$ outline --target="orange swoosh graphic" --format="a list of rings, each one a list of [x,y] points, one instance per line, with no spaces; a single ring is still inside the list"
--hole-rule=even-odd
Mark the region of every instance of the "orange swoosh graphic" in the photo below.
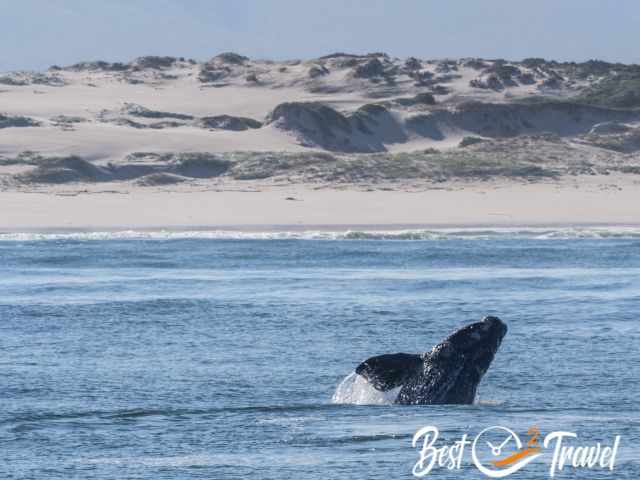
[[[526,448],[507,457],[503,459],[499,460],[491,461],[492,464],[497,467],[504,467],[512,464],[516,462],[521,459],[533,454],[540,452],[540,447],[536,447],[534,448]]]

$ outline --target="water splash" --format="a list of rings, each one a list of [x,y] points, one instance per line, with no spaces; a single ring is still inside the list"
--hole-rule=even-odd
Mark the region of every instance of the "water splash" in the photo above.
[[[386,405],[394,403],[401,388],[401,386],[385,392],[378,391],[363,377],[352,372],[343,379],[336,389],[332,397],[332,403],[337,404],[372,405]],[[496,407],[503,406],[506,402],[502,400],[486,399],[480,399],[478,394],[473,405]]]
[[[393,404],[401,388],[400,387],[384,392],[378,391],[363,377],[352,372],[341,381],[332,397],[332,403],[341,404],[370,405],[376,405]]]

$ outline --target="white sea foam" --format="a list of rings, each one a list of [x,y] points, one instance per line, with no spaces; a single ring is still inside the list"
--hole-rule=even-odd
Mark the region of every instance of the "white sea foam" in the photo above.
[[[400,387],[384,392],[378,391],[363,377],[353,372],[346,377],[342,381],[338,386],[332,398],[332,403],[341,404],[371,405],[382,404],[392,404],[395,400],[401,388]]]
[[[65,240],[88,241],[113,240],[172,240],[195,239],[244,240],[412,240],[416,241],[457,239],[472,240],[505,239],[513,238],[518,239],[601,239],[612,238],[629,239],[640,238],[640,227],[582,227],[548,228],[537,227],[525,228],[493,228],[489,229],[469,228],[417,229],[393,230],[291,230],[250,231],[230,230],[165,230],[149,231],[145,230],[54,232],[32,232],[0,233],[0,241],[55,241]]]

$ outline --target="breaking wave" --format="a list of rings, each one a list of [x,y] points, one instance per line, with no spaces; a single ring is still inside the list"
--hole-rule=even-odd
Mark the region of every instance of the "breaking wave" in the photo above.
[[[448,240],[533,239],[543,240],[564,239],[606,239],[610,238],[629,239],[640,238],[640,227],[622,227],[615,227],[513,228],[453,228],[431,229],[379,230],[375,229],[351,230],[304,230],[280,231],[276,230],[264,231],[218,230],[165,230],[149,231],[145,230],[48,232],[0,233],[0,241],[61,241],[65,240],[86,241],[125,240],[173,240],[196,239],[229,240],[363,240],[415,241]]]

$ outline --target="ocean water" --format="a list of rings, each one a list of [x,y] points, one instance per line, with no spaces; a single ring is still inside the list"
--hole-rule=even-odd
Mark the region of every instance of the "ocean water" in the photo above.
[[[412,447],[412,436],[425,425],[439,428],[438,446],[451,444],[467,433],[470,439],[489,426],[505,426],[525,439],[528,428],[535,425],[543,436],[553,431],[574,431],[578,436],[566,445],[612,444],[616,435],[621,436],[614,469],[563,469],[554,478],[640,479],[640,236],[634,231],[490,231],[406,232],[399,234],[300,234],[126,233],[0,236],[0,479],[410,479],[420,450]],[[427,351],[455,329],[489,314],[500,316],[510,329],[479,389],[477,403],[465,406],[396,406],[356,385],[349,395],[333,395],[361,360],[382,353]],[[466,447],[459,470],[435,466],[425,478],[483,478]],[[546,451],[512,478],[543,479],[550,477],[551,451]]]

